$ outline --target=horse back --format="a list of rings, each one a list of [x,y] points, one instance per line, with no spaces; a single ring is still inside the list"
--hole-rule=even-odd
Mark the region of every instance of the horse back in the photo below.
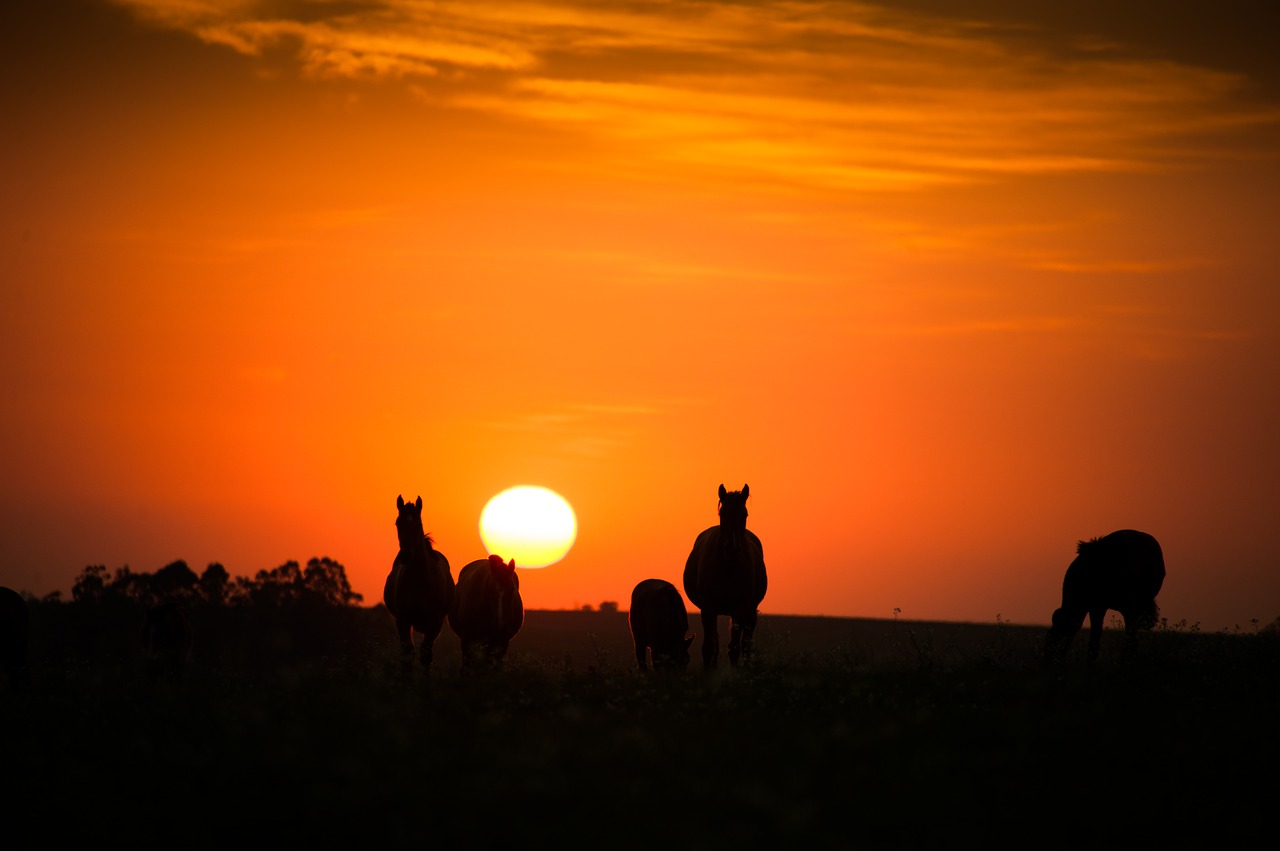
[[[744,529],[736,541],[728,537],[721,527],[713,526],[699,534],[687,560],[683,578],[686,594],[691,602],[700,609],[735,610],[749,607],[754,610],[763,599],[767,591],[767,578],[761,541],[753,532]]]
[[[1123,530],[1080,545],[1078,554],[1068,568],[1063,582],[1063,606],[1075,610],[1103,608],[1121,611],[1154,599],[1162,588],[1166,573],[1162,550],[1154,537],[1145,533]]]
[[[408,617],[415,620],[421,616],[442,616],[448,612],[453,599],[455,588],[450,566],[444,554],[429,548],[425,565],[415,565],[411,558],[402,551],[398,554],[384,585],[383,603],[394,617]]]
[[[501,591],[488,559],[478,559],[464,566],[460,572],[448,617],[451,628],[463,639],[509,640],[515,636],[523,625],[524,611],[517,580],[506,610],[499,610]]]

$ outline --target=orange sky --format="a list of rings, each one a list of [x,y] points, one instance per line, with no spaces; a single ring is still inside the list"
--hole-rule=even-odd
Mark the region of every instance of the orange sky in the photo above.
[[[104,0],[8,0],[0,12],[5,120],[0,135],[0,368],[3,384],[0,583],[41,594],[62,589],[89,563],[151,572],[177,558],[247,576],[295,558],[334,557],[373,604],[395,552],[395,496],[423,496],[425,524],[456,569],[484,554],[476,523],[487,498],[514,484],[539,484],[564,494],[579,516],[578,543],[562,563],[521,578],[530,609],[626,600],[640,578],[678,579],[695,534],[716,521],[716,487],[751,485],[749,526],[763,539],[771,584],[762,612],[1047,623],[1077,540],[1131,527],[1157,535],[1169,565],[1162,612],[1212,630],[1280,616],[1280,240],[1280,71],[1259,4],[1219,4],[1182,16],[1153,1],[1041,11],[992,0],[982,17],[954,18],[945,3],[684,3]]]

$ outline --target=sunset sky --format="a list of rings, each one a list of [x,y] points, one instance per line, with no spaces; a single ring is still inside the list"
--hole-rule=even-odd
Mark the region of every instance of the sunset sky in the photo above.
[[[39,595],[62,590],[89,564],[149,572],[183,558],[198,572],[215,560],[236,577],[321,555],[340,561],[367,604],[376,603],[396,549],[396,496],[424,498],[423,522],[455,569],[486,554],[477,527],[486,500],[511,485],[536,484],[562,493],[578,514],[578,543],[560,564],[520,574],[527,608],[625,602],[641,578],[679,579],[694,537],[716,521],[717,487],[751,488],[749,527],[762,538],[771,584],[761,612],[1047,624],[1077,541],[1129,527],[1155,534],[1168,562],[1161,613],[1215,630],[1280,617],[1280,60],[1266,3],[972,3],[962,18],[945,2],[414,2],[403,0],[6,0],[0,7],[0,393],[0,583]]]

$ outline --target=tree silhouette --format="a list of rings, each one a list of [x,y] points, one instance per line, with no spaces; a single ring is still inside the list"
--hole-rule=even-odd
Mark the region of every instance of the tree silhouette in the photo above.
[[[79,602],[94,602],[102,599],[108,584],[107,578],[108,574],[105,565],[91,565],[86,567],[75,581],[72,588],[72,600]]]
[[[184,560],[177,560],[162,568],[150,578],[150,594],[152,598],[148,603],[172,600],[188,600],[196,597],[199,579]]]
[[[136,572],[126,565],[111,574],[104,565],[88,565],[73,583],[72,600],[81,603],[134,603],[145,607],[168,601],[178,601],[198,606],[245,606],[271,608],[287,608],[302,603],[323,607],[351,606],[363,601],[363,595],[353,591],[342,564],[327,557],[313,558],[303,568],[294,559],[270,570],[261,570],[252,578],[240,577],[233,580],[223,564],[213,562],[198,576],[183,559],[172,562],[154,573]]]
[[[250,605],[272,608],[283,608],[291,606],[300,598],[303,587],[303,577],[297,560],[290,560],[272,570],[260,569],[253,579],[237,578],[237,585]]]
[[[220,606],[226,604],[233,589],[230,575],[221,563],[215,562],[209,564],[198,581],[201,596],[206,603],[215,606]]]
[[[330,558],[310,558],[303,573],[303,583],[306,595],[323,605],[336,606],[349,606],[363,601],[363,595],[353,591],[347,578],[344,566]]]

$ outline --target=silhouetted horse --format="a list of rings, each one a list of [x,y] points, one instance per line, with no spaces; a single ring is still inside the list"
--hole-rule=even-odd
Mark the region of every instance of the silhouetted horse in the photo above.
[[[719,525],[711,527],[699,534],[687,560],[683,576],[684,589],[691,603],[700,609],[704,633],[702,648],[704,668],[714,667],[718,659],[719,647],[717,617],[724,614],[731,619],[729,662],[736,666],[741,658],[750,661],[759,605],[767,591],[767,578],[761,542],[755,534],[745,528],[748,514],[746,503],[750,487],[745,484],[741,491],[726,491],[723,483],[719,488]]]
[[[511,641],[523,625],[524,611],[514,559],[505,564],[499,555],[491,555],[486,559],[478,559],[464,566],[459,574],[457,589],[448,617],[451,628],[460,637],[463,671],[479,668],[499,668]]]
[[[429,670],[432,662],[434,642],[438,637],[453,600],[455,586],[449,563],[445,556],[433,548],[433,541],[424,531],[422,520],[422,500],[420,495],[413,504],[408,504],[398,495],[396,523],[399,549],[384,587],[383,601],[388,611],[393,617],[402,648],[403,661],[406,669],[410,668],[414,647],[412,631],[420,633],[419,654],[423,670]]]
[[[1052,614],[1052,624],[1046,640],[1046,659],[1056,661],[1063,657],[1087,614],[1090,621],[1088,657],[1091,662],[1098,658],[1104,619],[1107,610],[1117,610],[1124,619],[1127,648],[1131,646],[1139,630],[1152,628],[1157,622],[1159,610],[1155,598],[1161,589],[1166,573],[1161,547],[1153,535],[1133,530],[1120,530],[1100,538],[1078,542],[1076,557],[1066,571],[1063,584],[1062,605]]]
[[[190,657],[193,640],[193,627],[187,611],[180,602],[168,601],[149,607],[145,615],[141,638],[148,674],[153,677],[168,678],[181,676]]]
[[[27,665],[27,651],[29,636],[29,614],[27,602],[19,593],[7,587],[0,587],[0,662],[10,685],[14,687],[23,687],[29,682],[29,673]]]
[[[688,617],[684,601],[676,587],[666,580],[651,578],[637,583],[632,593],[628,619],[634,643],[637,662],[640,670],[646,670],[647,655],[651,652],[653,669],[658,670],[685,670],[689,661],[689,649],[695,636],[689,632]]]

